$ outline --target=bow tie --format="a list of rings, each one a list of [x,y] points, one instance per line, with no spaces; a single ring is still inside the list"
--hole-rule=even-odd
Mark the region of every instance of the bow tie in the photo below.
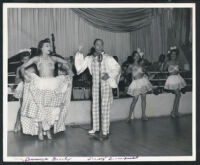
[[[98,61],[99,56],[93,56],[93,61]],[[103,56],[102,57],[103,59]]]
[[[97,56],[93,56],[93,61],[97,62],[99,57]]]

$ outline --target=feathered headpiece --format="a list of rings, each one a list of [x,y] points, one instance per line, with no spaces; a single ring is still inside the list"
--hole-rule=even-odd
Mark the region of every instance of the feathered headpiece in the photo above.
[[[168,49],[168,54],[172,53],[171,52],[175,50],[175,51],[179,51],[178,50],[176,46],[172,46],[171,46],[169,51]]]
[[[31,49],[22,49],[17,53],[28,52],[29,52],[30,56],[31,54]]]

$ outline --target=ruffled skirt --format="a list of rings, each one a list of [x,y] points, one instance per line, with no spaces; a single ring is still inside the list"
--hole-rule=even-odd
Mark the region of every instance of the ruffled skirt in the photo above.
[[[24,86],[24,82],[20,82],[16,88],[14,93],[14,97],[19,99],[22,98]]]
[[[38,131],[38,122],[42,123],[43,130],[45,131],[50,129],[50,127],[54,125],[54,133],[61,131],[64,131],[65,127],[65,117],[63,117],[63,121],[62,125],[58,127],[56,122],[59,118],[61,110],[66,111],[68,108],[70,102],[71,96],[72,81],[72,77],[68,76],[61,76],[49,78],[42,78],[33,73],[31,75],[31,82],[29,83],[25,83],[24,86],[23,99],[21,111],[21,120],[23,133],[27,134],[36,135],[37,135]]]
[[[165,85],[165,87],[163,88],[170,90],[182,89],[183,88],[186,86],[186,83],[184,79],[178,74],[179,75],[170,75],[167,79]]]
[[[144,94],[152,90],[152,85],[149,80],[145,77],[143,77],[143,78],[135,80],[134,79],[130,85],[129,85],[127,94],[131,95],[132,96],[137,96],[141,94]]]

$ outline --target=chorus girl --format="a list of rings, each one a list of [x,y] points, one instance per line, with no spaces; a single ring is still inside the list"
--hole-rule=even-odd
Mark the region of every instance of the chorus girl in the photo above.
[[[38,45],[38,55],[32,58],[27,62],[22,65],[20,70],[25,80],[22,108],[21,109],[21,116],[22,130],[24,134],[34,135],[38,135],[38,140],[44,140],[44,135],[46,135],[48,139],[52,139],[51,130],[50,132],[51,127],[54,127],[54,133],[60,132],[65,130],[65,126],[66,108],[70,102],[71,90],[71,81],[73,74],[70,67],[69,63],[65,60],[56,56],[51,56],[51,46],[49,38],[41,40]],[[69,76],[59,75],[61,76],[55,76],[55,65],[59,62],[65,70],[69,72]],[[39,73],[39,76],[33,73],[28,73],[25,69],[34,64],[35,64]]]
[[[20,100],[20,108],[18,112],[15,125],[14,130],[16,132],[20,131],[21,129],[21,123],[20,119],[21,109],[23,94],[24,84],[24,80],[22,75],[20,71],[21,67],[22,66],[19,66],[16,71],[15,84],[18,84],[16,89],[15,90],[14,96]],[[19,53],[18,53],[20,57],[20,61],[22,64],[22,65],[28,62],[30,58],[31,54],[31,49],[23,49],[22,51],[21,49]],[[32,73],[36,73],[36,70],[34,66],[31,66],[27,68],[26,71]]]
[[[145,113],[146,109],[146,93],[152,90],[152,85],[148,79],[147,75],[145,73],[141,63],[142,59],[142,57],[144,53],[139,50],[141,49],[137,49],[137,51],[135,51],[132,53],[133,59],[133,64],[128,68],[129,70],[132,74],[132,81],[128,88],[128,90],[127,94],[128,94],[134,97],[133,98],[130,108],[129,115],[127,119],[128,124],[129,123],[131,122],[131,118],[135,108],[135,106],[138,100],[139,96],[141,96],[142,117],[142,120],[148,120],[148,119]]]
[[[186,85],[186,84],[185,80],[181,77],[179,73],[180,73],[180,67],[179,62],[177,58],[179,54],[179,51],[175,45],[174,47],[170,47],[169,54],[169,60],[166,65],[165,70],[168,70],[169,74],[169,75],[166,81],[165,86],[164,88],[171,91],[175,94],[175,97],[172,111],[171,112],[171,117],[174,118],[178,117],[179,115],[178,108],[179,110],[179,104],[181,96],[181,89],[185,87]]]

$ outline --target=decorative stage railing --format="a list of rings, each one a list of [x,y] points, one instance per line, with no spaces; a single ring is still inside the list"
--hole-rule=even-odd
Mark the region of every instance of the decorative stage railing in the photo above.
[[[80,76],[75,76],[73,79],[72,98],[72,100],[89,100],[91,99],[91,95],[92,89],[91,91],[92,83],[92,79],[90,78],[85,79]],[[168,92],[172,92],[173,91],[168,91],[164,89],[164,85],[166,80],[170,73],[166,72],[149,72],[146,74],[148,74],[150,78],[150,82],[152,83],[153,87],[153,91],[149,92],[149,93],[157,95],[160,94]],[[117,89],[113,89],[113,94],[114,98],[118,98],[131,97],[127,95],[127,91],[128,87],[131,82],[131,78],[129,76],[129,81],[127,82],[126,80],[126,83],[121,80]],[[15,82],[15,73],[12,72],[8,74],[8,101],[17,101],[19,100],[14,97],[14,93],[16,86],[17,88],[17,84],[13,83]],[[181,90],[182,92],[183,93],[192,91],[192,73],[187,71],[188,72],[184,71],[180,73],[182,77],[183,77],[187,84],[185,88]]]

